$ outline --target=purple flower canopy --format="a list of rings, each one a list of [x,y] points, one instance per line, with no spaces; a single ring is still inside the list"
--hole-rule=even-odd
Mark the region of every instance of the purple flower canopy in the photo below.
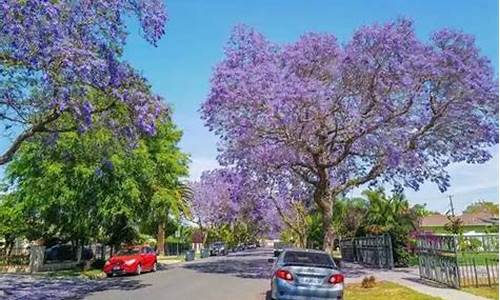
[[[281,222],[276,213],[276,209],[268,199],[266,186],[263,181],[251,176],[247,173],[243,171],[238,171],[235,169],[227,168],[225,169],[217,169],[203,172],[199,181],[190,183],[194,192],[194,196],[191,203],[191,212],[194,220],[204,227],[212,227],[225,224],[233,224],[238,221],[244,221],[250,224],[260,224],[261,233],[266,234],[276,232],[280,229]]]
[[[317,188],[323,186],[328,193],[319,196],[337,195],[365,183],[381,180],[398,186],[416,189],[426,180],[434,181],[443,192],[450,185],[446,167],[453,162],[483,163],[490,158],[487,147],[498,143],[498,86],[490,61],[480,54],[473,37],[462,32],[445,29],[435,32],[427,42],[417,39],[411,20],[401,19],[390,23],[365,26],[356,31],[350,41],[341,46],[331,34],[307,33],[291,44],[278,45],[266,40],[263,35],[246,26],[236,26],[225,50],[224,59],[215,67],[208,99],[202,104],[202,116],[207,126],[221,138],[219,162],[226,165],[234,164],[259,171],[280,170],[299,176],[306,182]]]
[[[128,107],[131,117],[131,128],[154,135],[156,120],[166,108],[160,97],[151,95],[147,81],[120,59],[127,35],[125,20],[127,16],[136,16],[140,23],[143,37],[154,46],[163,35],[167,19],[166,10],[162,0],[143,1],[139,0],[84,0],[70,1],[0,0],[0,32],[2,39],[0,46],[0,75],[2,79],[0,83],[0,121],[14,125],[26,124],[25,120],[39,115],[66,111],[72,113],[82,130],[91,125],[91,114],[98,109],[92,106],[88,100],[89,95],[98,91]]]

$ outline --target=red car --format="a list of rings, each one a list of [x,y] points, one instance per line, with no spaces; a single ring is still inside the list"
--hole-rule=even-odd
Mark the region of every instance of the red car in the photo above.
[[[149,271],[155,272],[157,269],[157,256],[155,251],[151,247],[147,246],[136,246],[125,248],[119,251],[106,262],[103,269],[107,276],[110,277],[115,275],[132,274],[140,275],[142,272]]]

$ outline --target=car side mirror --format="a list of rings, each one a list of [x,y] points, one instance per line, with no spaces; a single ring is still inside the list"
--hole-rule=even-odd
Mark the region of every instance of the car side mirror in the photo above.
[[[273,258],[269,258],[268,261],[270,263],[274,263],[275,259]]]

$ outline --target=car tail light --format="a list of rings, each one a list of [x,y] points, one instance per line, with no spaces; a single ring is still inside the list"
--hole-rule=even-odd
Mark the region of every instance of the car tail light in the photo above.
[[[331,276],[328,281],[329,283],[334,284],[343,283],[344,281],[344,276],[341,274],[335,274]]]
[[[289,271],[281,269],[280,269],[276,271],[276,277],[289,281],[293,280],[293,276],[292,275]]]

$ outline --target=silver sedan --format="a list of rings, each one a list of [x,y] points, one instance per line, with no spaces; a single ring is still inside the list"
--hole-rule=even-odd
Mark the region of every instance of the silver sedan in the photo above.
[[[278,300],[286,300],[291,299],[296,300],[309,299],[307,300],[322,299],[343,299],[344,281],[344,277],[338,269],[330,255],[323,251],[304,249],[286,249],[275,259],[269,259],[274,262],[273,271],[273,275],[271,281],[271,298]]]

